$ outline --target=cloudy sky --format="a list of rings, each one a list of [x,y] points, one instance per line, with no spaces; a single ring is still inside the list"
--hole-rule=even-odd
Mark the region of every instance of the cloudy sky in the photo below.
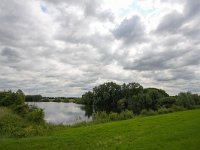
[[[181,91],[191,91],[195,93],[200,93],[200,0],[101,0],[1,0],[0,7],[0,90],[9,89],[14,90],[21,89],[27,94],[41,94],[45,96],[80,96],[85,92],[92,89],[95,86],[108,81],[113,81],[120,84],[124,82],[138,82],[145,87],[153,87],[162,88],[172,95],[176,94]]]

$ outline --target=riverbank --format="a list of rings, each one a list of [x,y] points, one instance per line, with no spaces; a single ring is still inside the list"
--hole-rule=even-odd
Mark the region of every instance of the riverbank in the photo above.
[[[67,127],[58,129],[48,134],[50,135],[16,139],[14,138],[0,138],[0,149],[8,150],[9,149],[21,149],[19,150],[28,149],[83,149],[144,149],[153,150],[158,149],[167,150],[190,149],[195,150],[200,149],[200,118],[199,120],[200,113],[200,109],[193,110],[188,110],[186,111],[154,116],[140,117],[133,119],[121,121],[110,122],[101,124],[71,128]]]
[[[54,128],[56,128],[56,126],[43,122],[40,123],[31,121],[26,118],[21,116],[15,112],[13,110],[6,107],[0,107],[0,138],[7,137],[14,137],[18,138],[23,137],[28,137],[32,136],[43,135]],[[32,115],[31,119],[34,119]]]

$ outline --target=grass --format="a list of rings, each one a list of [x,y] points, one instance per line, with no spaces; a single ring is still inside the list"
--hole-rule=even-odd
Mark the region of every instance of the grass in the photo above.
[[[50,132],[49,135],[25,138],[0,138],[0,149],[5,150],[28,150],[26,149],[33,150],[31,149],[40,150],[38,149],[56,150],[60,149],[67,150],[81,150],[79,149],[88,150],[86,149],[97,150],[108,149],[115,150],[119,149],[144,150],[146,149],[149,150],[200,150],[200,109],[198,109],[185,111],[167,114],[154,116],[140,117],[134,119],[119,121],[110,122],[101,124],[78,127],[69,127],[63,128]]]
[[[43,135],[47,133],[47,131],[54,127],[47,124],[37,124],[29,121],[25,118],[12,111],[12,110],[5,107],[0,107],[0,138],[11,137],[25,137],[39,135]]]
[[[19,131],[23,128],[27,126],[27,122],[21,117],[18,115],[13,113],[10,109],[6,108],[0,108],[0,135],[9,136],[11,134],[16,135],[14,134],[18,134]]]

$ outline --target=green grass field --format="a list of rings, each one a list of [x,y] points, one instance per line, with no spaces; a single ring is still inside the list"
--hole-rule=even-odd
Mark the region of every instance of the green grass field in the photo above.
[[[66,150],[77,150],[81,149],[85,150],[89,149],[93,150],[100,149],[111,149],[115,150],[120,149],[135,150],[133,149],[142,150],[200,150],[200,109],[191,110],[162,115],[153,116],[145,117],[140,117],[133,119],[122,121],[118,121],[100,124],[96,125],[92,125],[79,127],[68,127],[54,131],[45,136],[25,138],[13,139],[15,138],[0,138],[0,149],[3,150],[11,149],[16,150],[30,150],[34,149],[36,150],[41,149],[54,150],[52,149],[59,150],[61,149]]]

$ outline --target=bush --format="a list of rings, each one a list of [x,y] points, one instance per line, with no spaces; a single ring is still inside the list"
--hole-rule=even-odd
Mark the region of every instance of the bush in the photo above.
[[[6,108],[0,108],[0,134],[3,135],[15,135],[15,133],[19,131],[23,128],[27,126],[27,122],[22,118],[19,116],[15,114],[10,110]]]
[[[26,124],[23,119],[24,118],[22,118],[16,114],[15,114],[10,110],[8,108],[4,108],[0,107],[0,126],[1,132],[4,128],[5,126],[6,128],[7,129],[12,130],[12,128],[19,126],[21,127],[25,125]]]
[[[178,111],[183,111],[187,109],[181,106],[175,105],[174,104],[171,108],[175,111],[173,112]]]
[[[166,97],[159,99],[159,104],[161,107],[170,108],[174,103],[175,105],[176,99],[176,98],[171,96],[170,97]]]
[[[200,107],[200,105],[196,105],[191,108],[193,109],[199,109]]]
[[[174,109],[170,107],[169,109],[168,107],[168,113],[171,113],[176,111]]]
[[[25,113],[25,117],[28,121],[36,123],[44,123],[44,114],[43,110],[38,108],[34,106],[31,106],[29,111],[26,115]]]
[[[126,111],[121,111],[123,112],[119,113],[112,112],[108,114],[104,111],[102,112],[98,112],[94,118],[93,120],[95,121],[102,122],[117,120],[124,120],[129,119],[134,117],[133,113],[132,111],[124,110]]]
[[[119,110],[124,110],[127,106],[127,101],[124,97],[124,99],[120,99],[117,103],[117,108],[121,109]]]
[[[134,117],[133,112],[128,110],[124,110],[126,111],[122,111],[119,115],[120,120],[122,120],[129,119]]]
[[[17,113],[23,116],[27,113],[29,112],[29,106],[27,104],[23,104],[21,105],[13,106],[13,110]]]
[[[7,91],[9,92],[3,91],[5,92],[0,92],[0,106],[7,106],[16,105],[20,105],[24,103],[24,97],[23,93],[18,92],[19,90],[15,93],[16,92]]]
[[[150,110],[144,109],[143,109],[140,114],[146,116],[156,115],[156,112],[151,109]]]
[[[167,108],[163,107],[163,108],[158,109],[158,114],[164,114],[169,113],[169,110]]]
[[[183,111],[187,109],[181,106],[173,105],[171,106],[173,107],[167,108],[163,107],[165,108],[161,108],[158,110],[158,114],[173,113],[171,112]]]
[[[109,120],[112,120],[110,121],[115,120],[119,120],[119,114],[117,113],[111,112],[109,115]]]
[[[97,112],[94,117],[94,121],[104,121],[109,120],[109,115],[104,111],[100,112]]]
[[[195,103],[193,96],[190,92],[184,93],[183,92],[178,94],[178,98],[176,104],[177,105],[181,106],[188,109],[192,108],[192,106],[196,104]]]
[[[24,118],[16,114],[11,110],[7,108],[1,107],[0,108],[0,136],[17,137],[25,137],[29,136],[42,135],[46,133],[51,127],[45,124],[40,124],[40,125],[33,123],[29,122]]]

